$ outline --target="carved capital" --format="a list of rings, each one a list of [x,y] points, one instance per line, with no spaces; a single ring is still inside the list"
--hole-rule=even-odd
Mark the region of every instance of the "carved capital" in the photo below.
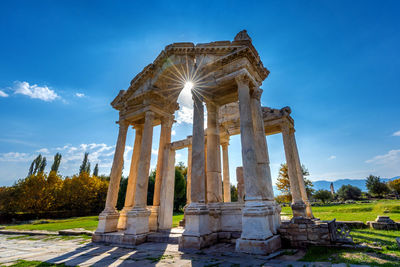
[[[249,87],[249,83],[250,81],[249,77],[245,74],[241,74],[237,76],[236,75],[235,80],[236,82],[239,87],[245,86]]]
[[[259,101],[260,101],[262,93],[263,93],[263,90],[259,88],[255,88],[251,96],[253,98]]]
[[[153,120],[155,115],[156,114],[152,111],[146,111],[145,114],[145,121],[149,120]]]
[[[163,117],[161,118],[161,122],[162,126],[164,126],[168,128],[171,128],[174,121],[174,116],[166,116],[168,117]]]
[[[128,128],[130,124],[129,121],[125,120],[122,120],[115,122],[120,125],[118,126],[121,128]]]

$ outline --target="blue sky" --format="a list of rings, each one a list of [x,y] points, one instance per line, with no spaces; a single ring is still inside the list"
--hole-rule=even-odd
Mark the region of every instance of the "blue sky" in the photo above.
[[[46,155],[50,166],[54,153],[61,152],[63,156],[60,169],[61,175],[77,174],[84,151],[89,151],[92,164],[100,163],[100,173],[109,174],[118,128],[115,124],[119,114],[109,105],[120,90],[127,88],[131,79],[156,57],[165,46],[171,43],[187,41],[197,43],[233,39],[236,33],[246,28],[262,60],[271,73],[262,86],[263,90],[262,105],[278,108],[290,105],[295,122],[296,134],[301,160],[309,170],[312,180],[349,178],[360,179],[371,173],[385,177],[400,176],[400,74],[400,21],[399,17],[400,3],[396,1],[189,1],[142,2],[123,1],[1,1],[0,6],[0,155],[0,185],[10,185],[17,179],[25,177],[32,159],[39,153]],[[281,135],[267,137],[270,155],[273,180],[277,177],[279,165],[285,161]],[[236,183],[235,168],[241,164],[240,137],[234,136],[229,149],[232,183]],[[173,141],[191,134],[191,124],[182,122],[174,126]],[[155,128],[151,168],[155,167],[160,127]],[[134,131],[129,131],[125,166],[129,166]],[[177,156],[177,160],[186,162],[187,154],[183,149]]]

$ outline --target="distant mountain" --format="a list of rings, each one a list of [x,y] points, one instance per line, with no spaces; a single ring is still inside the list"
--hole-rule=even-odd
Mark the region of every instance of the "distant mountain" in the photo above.
[[[324,189],[325,190],[329,190],[330,192],[330,185],[332,181],[333,183],[335,192],[343,185],[347,185],[349,184],[355,186],[359,188],[363,191],[366,192],[368,191],[365,185],[366,179],[338,179],[340,180],[330,181],[322,180],[312,181],[313,183],[313,188],[316,190]],[[395,176],[397,177],[389,178],[381,178],[381,181],[386,182],[400,178],[400,176]],[[273,188],[274,192],[275,195],[279,195],[281,191],[278,191],[275,185]]]
[[[330,186],[331,182],[333,182],[335,192],[343,185],[347,185],[349,184],[357,187],[361,189],[362,191],[367,192],[367,189],[365,184],[366,180],[367,179],[341,179],[334,181],[329,181],[323,180],[313,181],[314,189],[317,190],[321,189],[330,190]],[[397,177],[389,178],[381,178],[381,181],[386,182],[400,178],[400,176],[395,176]]]

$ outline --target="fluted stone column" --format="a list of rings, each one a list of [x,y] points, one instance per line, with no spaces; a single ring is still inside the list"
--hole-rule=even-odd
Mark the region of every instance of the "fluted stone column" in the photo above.
[[[207,102],[207,158],[206,162],[207,166],[207,203],[213,203],[222,202],[221,194],[222,194],[221,167],[221,163],[219,148],[220,150],[220,140],[218,122],[218,106],[211,102]]]
[[[312,211],[311,204],[309,201],[307,193],[301,165],[298,150],[294,132],[294,128],[290,133],[290,135],[292,140],[292,144],[295,162],[296,162],[296,169],[298,181],[300,189],[301,195],[303,201],[306,205],[306,214],[308,218],[314,218]]]
[[[115,207],[117,201],[120,182],[121,177],[122,173],[124,152],[125,148],[126,138],[129,123],[125,121],[119,121],[119,132],[115,151],[114,156],[113,163],[110,175],[110,181],[108,189],[105,208],[99,216],[99,223],[97,228],[96,233],[103,233],[116,231],[118,222],[119,214]]]
[[[276,205],[279,205],[275,202],[274,197],[273,189],[269,159],[268,148],[265,133],[264,120],[260,101],[263,90],[259,88],[255,88],[251,96],[251,106],[256,146],[257,168],[257,172],[258,176],[262,178],[262,183],[258,185],[265,188],[265,193],[264,197],[270,202],[271,215],[268,216],[269,221],[270,225],[270,229],[273,234],[277,234],[277,231],[279,227],[278,221],[276,217],[281,215],[277,213]]]
[[[283,123],[282,128],[282,132],[285,154],[287,163],[289,180],[290,182],[290,189],[292,197],[292,203],[291,205],[294,218],[295,217],[306,217],[306,212],[305,210],[306,206],[302,200],[301,195],[299,184],[297,177],[297,171],[293,147],[292,139],[290,135],[290,130],[289,125]]]
[[[160,202],[160,198],[161,188],[163,176],[163,168],[168,166],[164,166],[164,151],[165,145],[171,142],[171,130],[173,121],[173,117],[165,117],[167,118],[162,118],[161,122],[161,126],[159,146],[157,162],[157,167],[156,171],[155,184],[154,190],[153,205],[151,208],[151,214],[149,220],[149,227],[151,231],[156,231],[158,227],[158,218]]]
[[[194,102],[193,123],[192,145],[191,192],[191,203],[185,207],[185,229],[180,240],[179,247],[182,249],[199,249],[209,245],[215,241],[210,234],[211,234],[209,227],[209,212],[205,202],[205,161],[204,146],[205,142],[204,131],[204,108],[201,97],[198,92],[192,89],[192,94]]]
[[[191,181],[192,157],[192,145],[189,145],[188,150],[188,161],[187,178],[187,193],[186,191],[187,202],[185,203],[190,204],[191,202]]]
[[[133,150],[132,155],[129,175],[124,206],[120,213],[118,224],[118,229],[125,229],[126,225],[126,215],[129,210],[133,208],[134,202],[135,188],[137,175],[139,158],[141,146],[142,137],[143,129],[143,124],[139,124],[134,126],[135,132],[135,138]]]
[[[251,97],[251,105],[253,124],[255,138],[255,142],[257,162],[257,173],[258,177],[262,177],[260,185],[265,193],[264,197],[269,200],[273,201],[274,199],[273,188],[270,169],[269,160],[268,149],[266,141],[264,123],[261,107],[260,98],[261,98],[262,90],[258,88],[254,90],[254,91]]]
[[[238,88],[241,139],[242,149],[242,157],[245,188],[245,206],[243,210],[242,221],[242,232],[241,236],[236,242],[236,251],[258,254],[266,254],[272,252],[280,247],[280,239],[279,235],[273,236],[268,216],[272,214],[271,203],[267,201],[265,187],[259,184],[265,184],[265,177],[258,176],[257,168],[258,164],[256,152],[256,143],[253,124],[250,95],[249,80],[245,75],[236,77],[236,81]]]
[[[231,198],[230,181],[229,168],[229,164],[228,151],[229,141],[227,140],[226,142],[222,142],[221,144],[222,148],[223,160],[223,198],[224,202],[231,202]]]
[[[149,175],[149,171],[151,156],[152,141],[153,133],[153,127],[154,113],[151,111],[147,111],[145,114],[145,120],[143,128],[143,133],[140,152],[138,168],[138,172],[136,181],[136,185],[134,201],[134,206],[127,214],[127,221],[125,233],[127,235],[139,235],[147,233],[149,230],[149,219],[150,211],[146,208],[147,202],[148,179]]]

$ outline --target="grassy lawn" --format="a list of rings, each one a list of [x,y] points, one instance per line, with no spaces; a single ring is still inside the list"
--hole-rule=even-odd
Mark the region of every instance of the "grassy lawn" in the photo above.
[[[52,264],[44,262],[36,261],[30,261],[22,260],[18,260],[18,261],[12,264],[7,266],[18,267],[51,267],[55,266],[60,267],[67,266],[63,264]]]
[[[375,266],[400,266],[400,251],[394,238],[400,236],[400,231],[389,231],[365,229],[353,229],[351,234],[355,243],[368,247],[364,248],[360,248],[356,249],[348,248],[310,247],[302,261],[328,261],[334,263],[361,264],[369,264]]]
[[[388,216],[395,221],[400,221],[400,200],[381,200],[370,203],[365,203],[347,204],[337,205],[323,206],[319,207],[317,206],[311,207],[315,217],[319,218],[322,220],[330,220],[335,218],[340,221],[363,221],[363,222],[375,220],[378,215],[383,215]],[[292,214],[290,207],[282,207],[282,215],[291,216]]]
[[[97,228],[98,220],[98,216],[87,216],[85,217],[80,217],[65,219],[44,219],[36,221],[30,224],[11,225],[7,225],[5,229],[24,230],[38,230],[57,231],[67,229],[78,228],[82,228],[93,231]],[[179,221],[183,219],[183,213],[174,213],[173,218],[173,227],[177,227],[179,225]]]

